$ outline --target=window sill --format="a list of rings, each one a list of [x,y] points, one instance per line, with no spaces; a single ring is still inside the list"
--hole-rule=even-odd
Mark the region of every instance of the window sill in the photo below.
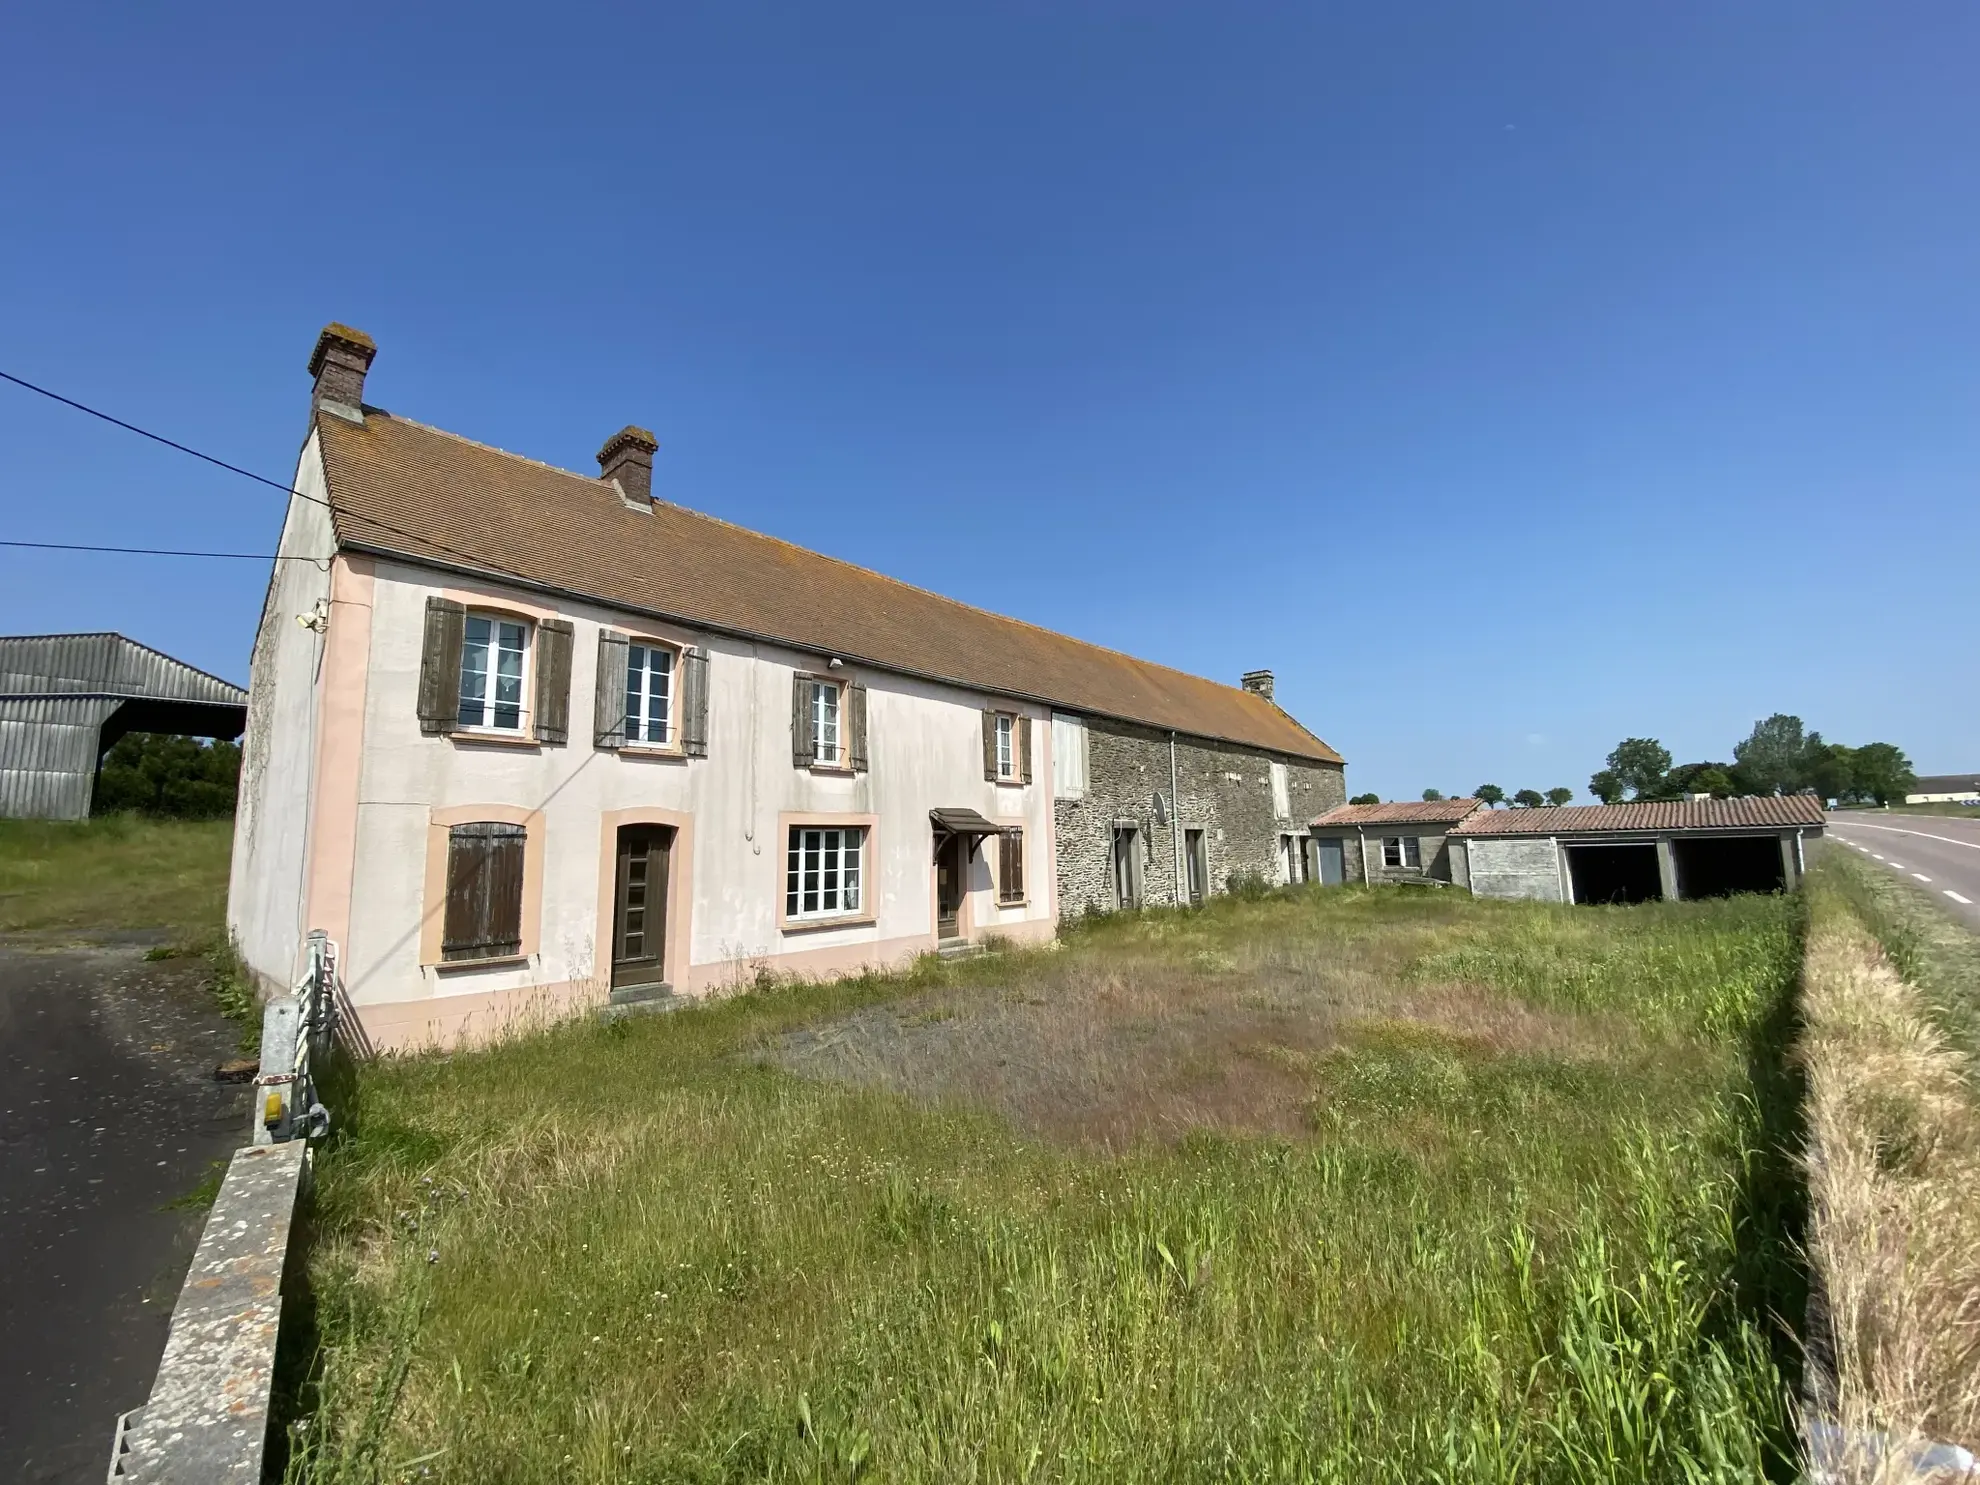
[[[687,762],[687,756],[681,747],[634,744],[625,744],[613,750],[623,758],[660,762]]]
[[[1028,907],[1030,903],[1028,898],[1020,898],[1016,899],[999,899],[995,905],[1001,909],[1023,909]]]
[[[534,735],[527,733],[472,729],[458,729],[449,735],[456,744],[492,746],[536,750],[544,746]]]
[[[877,926],[877,915],[872,913],[855,913],[855,914],[824,918],[786,919],[779,924],[780,931],[786,934],[804,933],[816,930],[837,929]]]
[[[442,976],[456,972],[527,966],[531,959],[530,954],[518,954],[471,960],[445,960],[426,965]]]
[[[856,771],[850,764],[840,763],[813,763],[808,766],[808,771],[816,775],[839,776],[850,777],[855,775]]]

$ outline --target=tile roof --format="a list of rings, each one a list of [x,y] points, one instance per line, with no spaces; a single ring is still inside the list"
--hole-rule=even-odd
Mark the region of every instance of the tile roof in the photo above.
[[[477,569],[623,608],[980,690],[1334,764],[1341,756],[1273,703],[1256,695],[969,606],[876,573],[666,502],[654,500],[650,512],[629,508],[611,484],[486,446],[368,407],[362,424],[320,413],[316,422],[339,543],[462,569]]]
[[[1920,776],[1916,778],[1912,793],[1941,793],[1963,791],[1980,795],[1980,773],[1936,776]]]
[[[1481,811],[1468,818],[1451,833],[1458,835],[1577,835],[1598,833],[1705,829],[1780,828],[1823,825],[1826,814],[1821,799],[1798,795],[1719,800],[1634,802],[1615,805]]]
[[[1314,826],[1361,826],[1395,824],[1454,824],[1482,807],[1475,797],[1434,801],[1400,802],[1365,805],[1342,805],[1320,816],[1312,822]]]

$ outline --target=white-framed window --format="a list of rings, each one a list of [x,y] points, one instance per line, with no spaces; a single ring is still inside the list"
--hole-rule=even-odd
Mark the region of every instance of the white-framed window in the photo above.
[[[844,761],[841,739],[841,686],[835,682],[814,679],[811,683],[810,708],[813,756],[817,763],[823,765],[841,765]]]
[[[1416,869],[1421,867],[1421,852],[1420,839],[1416,837],[1389,837],[1383,839],[1383,863],[1385,868],[1409,868]]]
[[[1016,730],[1017,720],[1014,715],[1001,713],[996,716],[994,737],[997,777],[1001,780],[1017,779],[1019,766],[1018,762]]]
[[[792,826],[789,832],[785,902],[786,920],[840,916],[860,912],[862,901],[863,849],[866,832],[863,827]]]
[[[524,725],[523,698],[524,676],[532,626],[525,620],[471,612],[465,616],[462,637],[458,725],[463,728],[520,733]]]
[[[674,682],[677,652],[667,646],[630,641],[627,646],[627,676],[625,698],[625,737],[627,744],[665,747],[674,744]]]

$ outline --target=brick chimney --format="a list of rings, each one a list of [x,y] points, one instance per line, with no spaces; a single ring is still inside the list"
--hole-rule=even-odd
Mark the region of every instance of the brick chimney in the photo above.
[[[608,439],[597,455],[602,480],[616,481],[628,504],[638,505],[651,502],[653,460],[658,441],[650,431],[629,425]]]
[[[1274,673],[1269,670],[1258,670],[1245,673],[1241,678],[1241,689],[1260,695],[1269,702],[1274,700]]]
[[[315,379],[312,406],[359,423],[363,423],[362,396],[366,375],[376,353],[376,345],[370,336],[349,326],[332,322],[321,330],[307,368]]]

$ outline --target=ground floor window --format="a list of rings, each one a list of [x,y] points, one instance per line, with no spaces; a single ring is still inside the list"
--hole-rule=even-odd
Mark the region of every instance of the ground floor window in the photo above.
[[[864,827],[792,826],[789,834],[785,914],[788,919],[834,916],[857,912],[861,906]]]
[[[1390,837],[1383,840],[1383,863],[1385,868],[1402,868],[1421,869],[1420,839],[1416,837]]]
[[[497,822],[473,822],[455,825],[449,830],[446,901],[443,920],[442,961],[453,962],[510,957],[520,953],[526,831],[522,826]]]
[[[1023,845],[1024,833],[1022,828],[1012,827],[999,833],[998,890],[1000,904],[1021,904],[1025,899],[1025,886]]]

